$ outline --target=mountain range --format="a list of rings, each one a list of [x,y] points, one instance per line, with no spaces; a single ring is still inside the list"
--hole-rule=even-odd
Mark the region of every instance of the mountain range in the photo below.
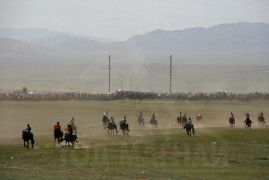
[[[223,24],[207,28],[198,27],[181,30],[165,31],[160,29],[140,35],[130,37],[128,40],[118,42],[100,38],[94,38],[86,36],[67,33],[50,31],[42,29],[26,28],[22,29],[4,28],[0,28],[0,61],[11,61],[18,62],[23,61],[44,62],[69,62],[106,63],[108,55],[111,54],[113,62],[124,63],[165,63],[169,60],[169,55],[173,55],[173,62],[177,63],[192,64],[255,64],[260,65],[264,64],[268,65],[269,59],[269,24],[240,22],[241,23]]]

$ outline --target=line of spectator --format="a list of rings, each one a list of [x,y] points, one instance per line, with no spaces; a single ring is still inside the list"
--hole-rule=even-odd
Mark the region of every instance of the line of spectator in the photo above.
[[[158,99],[193,100],[269,100],[269,92],[261,92],[243,93],[221,92],[208,93],[204,92],[199,92],[195,93],[187,92],[165,93],[150,92],[134,91],[116,91],[110,94],[106,93],[98,93],[76,92],[28,92],[26,87],[21,90],[9,91],[0,90],[0,100],[28,101],[66,101],[73,100],[77,101],[92,100],[108,100],[131,99],[136,99],[140,100],[149,99]]]

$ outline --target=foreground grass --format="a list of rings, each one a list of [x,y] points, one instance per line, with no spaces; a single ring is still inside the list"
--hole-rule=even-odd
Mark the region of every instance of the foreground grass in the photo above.
[[[211,128],[197,129],[197,137],[187,137],[184,130],[175,128],[170,130],[164,135],[161,130],[156,130],[151,134],[147,134],[149,130],[142,130],[141,136],[134,137],[108,136],[108,139],[96,145],[94,141],[90,142],[88,148],[80,147],[78,143],[76,148],[49,148],[41,147],[28,150],[19,145],[0,146],[1,155],[0,156],[0,176],[5,179],[21,179],[25,178],[36,179],[66,179],[70,178],[81,179],[89,179],[93,178],[100,179],[187,179],[185,178],[198,179],[266,179],[269,175],[269,145],[268,128],[264,128],[252,130],[242,129],[218,128]]]

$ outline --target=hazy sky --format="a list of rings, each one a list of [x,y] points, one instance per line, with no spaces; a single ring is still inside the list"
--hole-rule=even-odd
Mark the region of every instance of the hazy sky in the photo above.
[[[247,22],[262,22],[269,23],[269,0],[0,0],[0,27],[10,27],[21,28],[28,27],[41,28],[64,32],[68,32],[95,37],[101,37],[116,40],[126,40],[131,36],[145,33],[153,30],[160,29],[168,30],[183,29],[191,27],[208,27],[223,23],[231,23],[244,21]]]

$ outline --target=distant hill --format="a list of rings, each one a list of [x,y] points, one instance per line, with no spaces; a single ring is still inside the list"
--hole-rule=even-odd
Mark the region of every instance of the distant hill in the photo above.
[[[162,63],[166,63],[170,54],[172,54],[175,63],[196,63],[203,64],[207,63],[214,64],[268,64],[269,52],[269,24],[261,23],[254,23],[240,22],[242,23],[223,24],[207,28],[190,28],[182,30],[169,31],[157,30],[140,35],[131,37],[126,41],[105,43],[78,35],[74,36],[67,33],[56,32],[39,29],[14,29],[10,28],[0,29],[0,57],[5,55],[5,58],[17,54],[16,58],[21,58],[33,55],[43,57],[49,57],[50,60],[64,60],[68,57],[71,62],[73,58],[77,61],[103,61],[111,53],[113,61],[124,63],[136,63],[134,62],[147,63],[155,62]]]

